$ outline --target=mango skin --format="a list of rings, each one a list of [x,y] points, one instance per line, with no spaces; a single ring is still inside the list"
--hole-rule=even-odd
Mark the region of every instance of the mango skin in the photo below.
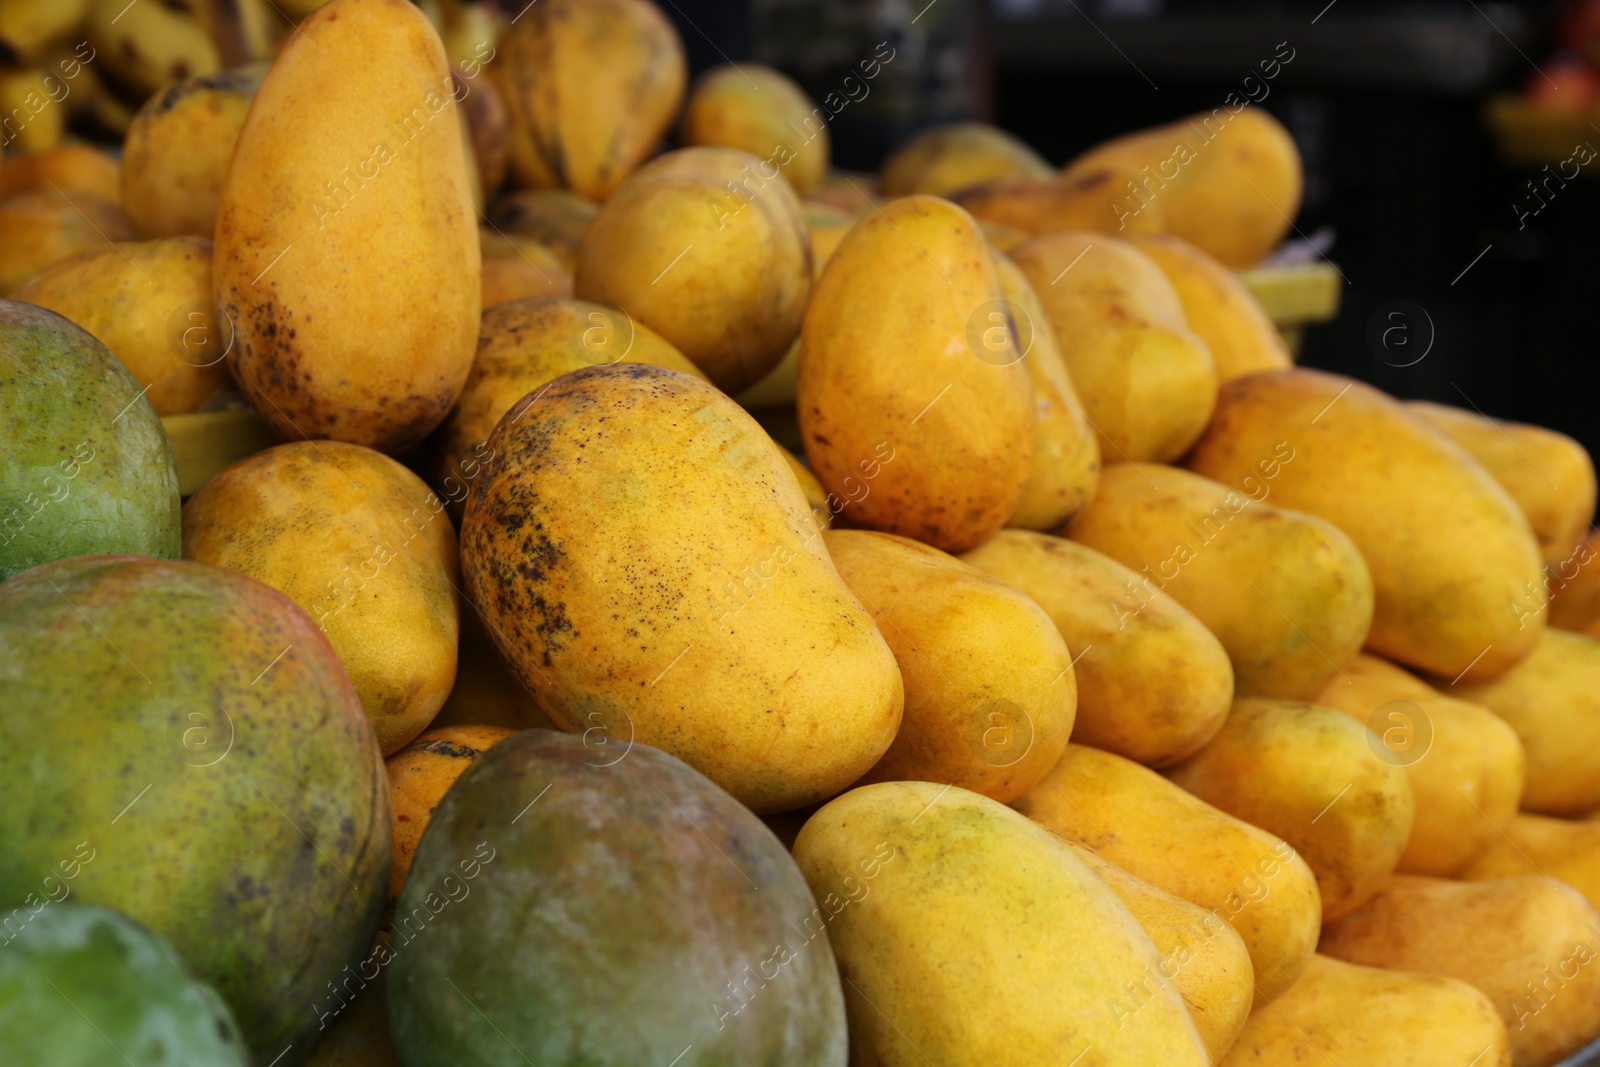
[[[461,638],[458,650],[456,678],[449,697],[429,725],[430,731],[452,726],[504,726],[516,730],[533,728],[555,729],[533,698],[509,672],[484,628],[478,610],[468,603],[461,614]]]
[[[1074,542],[1034,532],[1004,530],[960,558],[1023,592],[1046,611],[1074,657],[1079,700],[1072,735],[1077,743],[1104,749],[1148,766],[1166,766],[1195,753],[1220,729],[1233,699],[1233,668],[1222,645],[1187,609],[1159,590],[1146,592],[1142,606],[1130,594],[1139,576],[1110,558]]]
[[[811,246],[799,200],[770,164],[749,153],[727,148],[699,147],[670,152],[639,169],[607,201],[585,231],[575,262],[574,292],[580,298],[623,309],[674,344],[726,392],[734,393],[756,383],[780,361],[800,326],[812,282]]]
[[[1288,843],[1208,804],[1154,772],[1110,753],[1072,742],[1060,762],[1032,792],[1012,805],[1015,809],[1070,840],[1077,841],[1146,882],[1206,909],[1235,928],[1249,949],[1258,995],[1272,999],[1287,990],[1302,973],[1316,948],[1321,921],[1321,903],[1315,875]]]
[[[1294,364],[1284,339],[1256,299],[1232,271],[1200,249],[1170,234],[1158,233],[1131,237],[1132,243],[1153,260],[1174,286],[1191,329],[1205,341],[1216,367],[1219,383],[1260,371],[1290,368]]]
[[[48,560],[114,551],[176,560],[181,550],[179,485],[172,450],[158,416],[131,373],[96,339],[55,312],[0,298],[0,382],[7,399],[0,411],[0,512],[0,581]]]
[[[35,273],[17,289],[16,298],[58,312],[101,340],[148,390],[146,394],[159,416],[196,412],[215,392],[232,390],[232,381],[223,362],[229,334],[218,326],[212,298],[212,242],[192,236],[144,242],[125,242],[100,250],[86,251]]]
[[[123,142],[120,201],[135,229],[145,238],[191,235],[210,239],[214,236],[223,183],[237,138],[268,65],[256,63],[177,81],[146,100],[133,119]]]
[[[98,148],[78,142],[68,142],[47,150],[9,158],[0,169],[0,203],[24,191],[47,192],[52,184],[71,195],[81,192],[90,194],[105,202],[117,204],[120,197],[120,165],[118,159]]]
[[[1158,975],[1172,982],[1180,994],[1214,1064],[1237,1038],[1249,1015],[1254,998],[1254,976],[1248,952],[1237,931],[1206,911],[1128,873],[1084,845],[1068,842],[1070,849],[1108,885],[1148,934],[1162,957]]]
[[[1175,987],[1155,977],[1162,962],[1151,939],[1115,894],[1063,840],[986,797],[955,787],[922,782],[887,782],[857,788],[825,805],[807,821],[794,844],[794,857],[818,901],[845,985],[852,1063],[905,1067],[915,1064],[984,1064],[999,1067],[1066,1067],[1071,1063],[1205,1065],[1210,1059]]]
[[[914,538],[952,553],[985,541],[1013,515],[1032,471],[1036,432],[1031,387],[1013,326],[1002,309],[1003,288],[986,242],[969,214],[930,195],[897,200],[856,223],[835,251],[817,283],[802,326],[796,402],[806,453],[821,484],[845,503],[843,515],[852,522]],[[997,327],[985,316],[996,313],[1007,319]]]
[[[797,807],[834,795],[869,769],[888,748],[901,719],[904,692],[894,655],[830,561],[795,476],[756,422],[708,383],[679,372],[642,364],[620,363],[570,372],[509,410],[487,443],[495,458],[468,494],[462,532],[464,585],[508,665],[559,728],[659,746],[678,755],[760,814]]]
[[[1462,683],[1448,690],[1454,695],[1487,707],[1516,730],[1526,755],[1526,783],[1520,804],[1524,810],[1554,815],[1577,815],[1600,805],[1600,637],[1573,633],[1552,627],[1547,629],[1530,656],[1495,680],[1484,683]]]
[[[1387,1067],[1401,1063],[1418,1067],[1513,1067],[1506,1027],[1485,995],[1459,979],[1357,966],[1319,953],[1314,956],[1300,981],[1272,1003],[1255,1009],[1229,1055],[1220,1060],[1218,1067],[1279,1067],[1316,1061],[1340,1067]]]
[[[457,538],[440,501],[415,474],[383,454],[342,442],[304,442],[280,445],[240,460],[210,480],[184,505],[184,557],[242,572],[285,593],[316,620],[351,676],[384,754],[396,752],[426,727],[447,698],[455,676],[459,627]]]
[[[995,178],[1011,176],[1048,177],[1054,174],[1052,166],[1023,142],[996,127],[978,123],[956,123],[923,131],[885,158],[879,173],[882,193],[890,198],[922,193],[947,198],[961,190]]]
[[[1597,491],[1595,465],[1583,446],[1569,436],[1537,426],[1500,420],[1446,405],[1411,400],[1406,407],[1469,452],[1512,496],[1529,520],[1547,567],[1556,567],[1569,558],[1584,539],[1595,511]]]
[[[284,596],[247,577],[203,564],[113,556],[87,556],[46,564],[0,585],[0,681],[8,713],[0,723],[0,805],[12,829],[0,857],[0,903],[18,904],[85,839],[97,852],[70,883],[73,900],[113,907],[169,940],[197,977],[212,984],[229,1004],[258,1063],[268,1062],[292,1043],[302,1052],[317,1024],[314,1008],[345,965],[354,965],[377,931],[389,861],[389,801],[380,753],[349,678],[313,621]]]
[[[484,67],[502,93],[508,112],[508,149],[513,185],[568,188],[592,200],[603,201],[650,155],[671,123],[682,101],[687,74],[683,46],[674,27],[659,8],[643,0],[548,0],[517,18],[496,44],[498,60]]]
[[[450,411],[470,368],[481,302],[480,258],[460,122],[442,46],[427,18],[404,0],[332,0],[302,22],[265,77],[240,133],[222,193],[215,239],[215,302],[233,323],[236,341],[227,362],[242,391],[281,437],[342,439],[393,454],[417,443]],[[341,71],[362,70],[362,82],[350,82]]]
[[[1415,823],[1397,867],[1398,872],[1452,877],[1501,840],[1515,814],[1524,789],[1525,761],[1521,742],[1510,726],[1484,706],[1443,694],[1398,667],[1364,653],[1344,665],[1315,701],[1343,712],[1376,732],[1393,761],[1405,767],[1415,801]]]
[[[1522,876],[1540,875],[1558,880],[1574,888],[1593,906],[1600,910],[1600,824],[1589,820],[1577,821],[1519,812],[1504,826],[1504,834],[1479,854],[1461,873],[1462,880],[1475,882]]]
[[[388,898],[391,903],[397,900],[403,888],[418,845],[435,809],[454,782],[487,750],[517,732],[509,727],[489,725],[463,725],[430,729],[385,760],[391,798],[393,856],[388,885]]]
[[[828,169],[830,141],[826,114],[794,81],[775,69],[757,63],[717,67],[698,78],[685,107],[682,123],[683,144],[736,148],[775,163],[798,195],[803,195],[823,179]]]
[[[535,297],[570,297],[572,292],[572,278],[568,274],[520,260],[521,259],[484,259],[482,266],[482,306],[484,310],[517,300]]]
[[[1265,455],[1265,465],[1230,488],[1180,469],[1144,463],[1116,465],[1105,470],[1097,496],[1065,529],[1065,535],[1141,572],[1140,582],[1124,599],[1134,612],[1152,589],[1168,593],[1195,614],[1220,640],[1232,660],[1237,695],[1310,699],[1361,649],[1371,627],[1374,608],[1373,580],[1352,539],[1326,520],[1270,504],[1279,476],[1297,463],[1294,451],[1282,443]]]
[[[1109,167],[1081,173],[1070,180],[1058,177],[1014,176],[995,178],[954,193],[950,198],[983,221],[1013,227],[1032,235],[1064,231],[1092,232],[1123,236],[1161,232],[1164,223],[1159,207],[1152,207],[1131,218],[1118,208],[1120,199],[1125,195],[1123,187],[1137,175],[1125,168]]]
[[[1549,1067],[1584,1046],[1600,1031],[1600,969],[1592,966],[1600,952],[1600,914],[1574,888],[1547,876],[1509,878],[1469,883],[1401,875],[1393,876],[1366,906],[1325,929],[1320,950],[1329,956],[1364,965],[1442,975],[1468,982],[1486,995],[1505,1022],[1516,1067]]]
[[[443,797],[419,849],[397,911],[389,988],[390,1023],[407,1067],[436,1067],[504,1058],[509,1040],[532,1063],[628,1067],[669,1063],[675,1055],[706,1067],[846,1067],[845,1003],[822,912],[790,856],[753,814],[684,763],[641,743],[614,764],[576,736],[526,730],[487,750]],[[604,1004],[628,1004],[628,1018],[600,1026],[595,1013]]]
[[[1166,231],[1205,251],[1229,268],[1244,268],[1260,262],[1283,239],[1298,211],[1303,190],[1303,170],[1297,147],[1286,129],[1269,112],[1237,100],[1180,121],[1112,139],[1076,157],[1061,172],[1067,180],[1104,167],[1120,167],[1140,175],[1126,185],[1121,203],[1132,219],[1159,202]]]
[[[0,297],[8,297],[30,274],[76,253],[104,247],[106,241],[132,240],[135,234],[122,209],[114,203],[84,192],[65,193],[55,190],[22,192],[0,203]]]
[[[948,782],[1006,804],[1032,789],[1058,760],[1073,729],[1077,689],[1068,648],[1044,611],[1023,593],[945,553],[906,538],[872,531],[827,531],[822,538],[841,577],[874,618],[897,660],[905,690],[904,714],[893,744],[859,783],[906,780]]]
[[[1175,289],[1151,259],[1129,243],[1100,234],[1057,232],[1028,241],[1010,253],[1039,295],[1088,419],[1099,435],[1102,454],[1108,463],[1148,460],[1170,462],[1183,454],[1205,428],[1216,399],[1217,371],[1206,345],[1189,327]]]
[[[1541,558],[1529,524],[1510,496],[1466,452],[1421,423],[1398,402],[1361,382],[1315,371],[1298,369],[1249,375],[1223,385],[1212,422],[1185,461],[1190,470],[1235,486],[1284,442],[1296,455],[1270,483],[1276,504],[1322,517],[1346,533],[1359,549],[1372,575],[1376,607],[1366,647],[1380,655],[1449,679],[1489,680],[1531,653],[1545,624]]]
[[[569,190],[542,188],[510,191],[492,203],[488,216],[491,224],[505,231],[533,237],[555,253],[567,274],[575,269],[577,251],[586,228],[598,212],[598,206],[593,202]]]

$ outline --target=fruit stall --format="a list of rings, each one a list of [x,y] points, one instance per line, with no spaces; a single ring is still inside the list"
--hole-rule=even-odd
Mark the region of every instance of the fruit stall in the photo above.
[[[1600,188],[1581,181],[1600,141],[1600,4],[1543,5],[1263,4],[1257,18],[1185,1],[953,0],[921,7],[866,0],[0,0],[0,1063],[47,1067],[735,1067],[1573,1067],[1600,1063],[1600,610],[1595,341],[1580,332],[1600,269]],[[1461,168],[1399,212],[1375,191],[1416,184],[1420,155]],[[1486,202],[1499,214],[1445,232],[1438,218]]]

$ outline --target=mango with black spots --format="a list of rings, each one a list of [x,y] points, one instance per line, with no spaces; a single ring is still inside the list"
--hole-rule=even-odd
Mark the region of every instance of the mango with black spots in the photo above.
[[[490,725],[458,725],[428,731],[386,760],[391,792],[393,859],[389,882],[389,899],[397,899],[403,887],[418,844],[440,800],[465,770],[488,749],[516,732],[509,727]]]

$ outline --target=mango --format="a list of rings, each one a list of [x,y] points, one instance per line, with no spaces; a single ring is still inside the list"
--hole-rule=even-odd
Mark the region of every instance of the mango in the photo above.
[[[485,68],[502,93],[508,110],[508,153],[513,182],[519,186],[567,188],[593,200],[606,200],[626,177],[651,154],[678,112],[687,76],[683,47],[675,29],[659,8],[645,0],[548,0],[521,12],[496,44],[497,59]]]
[[[456,679],[449,696],[429,725],[430,731],[452,726],[502,726],[517,730],[530,728],[553,729],[553,725],[534,699],[508,671],[484,627],[478,610],[468,602],[461,613],[461,635],[458,650]],[[598,746],[610,741],[601,730],[592,735]]]
[[[212,298],[212,246],[209,240],[190,236],[145,242],[125,242],[73,256],[34,274],[17,289],[16,298],[57,312],[100,339],[139,381],[159,416],[196,412],[215,392],[232,390],[232,382],[223,363],[231,335],[218,323]]]
[[[1200,249],[1170,234],[1154,233],[1131,237],[1132,243],[1155,262],[1175,288],[1190,328],[1204,340],[1216,366],[1219,383],[1260,371],[1290,368],[1294,362],[1281,334],[1256,299],[1233,271]]]
[[[992,179],[1013,176],[1050,177],[1054,172],[1050,164],[1017,138],[995,127],[979,123],[957,123],[933,128],[917,135],[885,158],[879,172],[882,193],[889,198],[920,194],[944,197]]]
[[[782,811],[832,796],[868,770],[887,751],[901,720],[904,688],[891,650],[830,561],[795,476],[754,420],[713,386],[684,373],[642,364],[622,363],[570,371],[507,411],[487,443],[494,458],[467,495],[461,542],[465,587],[510,668],[559,728],[572,732],[594,730],[667,748],[758,812]]]
[[[868,610],[895,656],[905,688],[904,715],[893,743],[861,782],[916,780],[953,784],[1007,804],[1032,788],[1058,760],[1073,729],[1077,690],[1068,648],[1044,611],[1020,591],[938,550],[908,539],[874,531],[842,530],[825,532],[823,540],[841,578]]]
[[[777,168],[797,193],[803,195],[824,178],[829,162],[828,113],[813,102],[795,82],[779,71],[765,65],[748,63],[713,68],[698,78],[689,97],[682,120],[682,143],[689,146],[719,146],[743,150]]]
[[[1267,503],[1284,473],[1295,468],[1296,451],[1281,442],[1276,451],[1265,453],[1263,464],[1230,488],[1180,469],[1152,464],[1122,464],[1106,468],[1094,502],[1074,517],[1064,534],[1141,572],[1140,582],[1119,601],[1118,618],[1140,610],[1150,590],[1165,592],[1189,609],[1216,635],[1230,656],[1238,695],[1307,699],[1317,694],[1360,649],[1370,629],[1374,608],[1373,581],[1352,539],[1324,519]]]
[[[1503,486],[1528,518],[1547,566],[1556,567],[1569,558],[1584,539],[1595,511],[1597,487],[1594,463],[1585,448],[1569,436],[1537,426],[1495,419],[1446,405],[1411,400],[1406,406],[1411,412],[1459,444]]]
[[[1286,993],[1254,1011],[1228,1056],[1222,1059],[1218,1067],[1279,1067],[1314,1062],[1340,1067],[1385,1067],[1401,1063],[1418,1067],[1511,1067],[1513,1062],[1506,1028],[1486,996],[1467,983],[1451,978],[1357,966],[1318,953],[1300,980]]]
[[[1462,880],[1478,882],[1520,876],[1540,875],[1559,880],[1577,890],[1593,906],[1600,909],[1600,823],[1555,818],[1528,813],[1520,813],[1509,819],[1500,836],[1474,859],[1461,874]]]
[[[1158,210],[1145,211],[1135,218],[1121,219],[1117,208],[1125,184],[1135,175],[1129,170],[1108,167],[1065,179],[1053,174],[1045,177],[1029,175],[994,178],[952,194],[950,198],[982,221],[1013,227],[1031,235],[1068,231],[1131,235],[1161,232],[1163,221]]]
[[[1018,341],[1026,350],[1024,361],[1031,382],[1035,411],[1035,442],[1033,467],[1020,500],[1007,524],[1027,529],[1055,530],[1093,498],[1097,486],[1101,461],[1098,440],[1083,411],[1083,405],[1068,374],[1062,353],[1043,307],[1029,280],[1009,257],[998,253],[993,255]]]
[[[81,864],[69,886],[73,900],[115,908],[170,941],[196,977],[214,986],[229,1005],[256,1063],[307,1049],[324,989],[369,946],[379,920],[390,857],[389,802],[380,752],[349,678],[313,621],[285,596],[245,576],[203,564],[114,556],[85,556],[43,565],[0,584],[0,682],[7,713],[0,721],[0,807],[11,821],[0,859],[0,902],[21,902],[70,857]]]
[[[347,443],[306,441],[280,445],[240,460],[206,483],[183,507],[184,557],[244,573],[284,593],[312,615],[345,665],[385,755],[399,750],[426,727],[447,698],[455,675],[459,619],[457,539],[441,502],[415,474],[383,454]]]
[[[986,540],[1013,515],[1032,471],[1036,430],[1028,372],[992,255],[971,217],[953,205],[928,195],[897,200],[855,224],[829,260],[805,313],[798,366],[797,405],[805,451],[821,484],[846,503],[842,514],[852,522],[911,537],[950,552],[962,551]]]
[[[1233,697],[1233,670],[1223,646],[1191,613],[1159,589],[1148,593],[1141,607],[1131,611],[1125,608],[1139,577],[1110,558],[1071,541],[1032,532],[1004,530],[960,558],[1026,594],[1047,613],[1073,655],[1078,692],[1077,711],[1072,736],[1077,743],[1103,749],[1152,767],[1170,765],[1196,752],[1220,729]]]
[[[403,1067],[390,1031],[387,1008],[387,971],[379,965],[379,960],[392,958],[391,940],[386,932],[380,931],[367,955],[355,967],[344,973],[336,989],[317,1008],[319,1031],[304,1067]]]
[[[485,259],[482,265],[482,306],[484,310],[517,300],[535,297],[571,297],[573,279],[565,273],[518,259]]]
[[[344,440],[393,453],[417,443],[450,411],[470,369],[481,303],[480,261],[460,125],[442,45],[425,16],[404,0],[333,0],[307,17],[273,63],[247,116],[223,185],[215,241],[215,298],[237,335],[227,363],[241,389],[280,436]],[[347,73],[360,71],[359,86]]]
[[[67,557],[108,552],[176,559],[180,552],[179,487],[171,445],[157,415],[135,378],[99,341],[61,316],[31,305],[0,299],[0,381],[5,381],[5,401],[0,414],[0,582],[37,564]]]
[[[104,248],[111,242],[133,239],[133,231],[121,209],[114,203],[86,193],[56,190],[20,193],[0,203],[0,297],[10,296],[21,282],[36,271],[79,252]]]
[[[1524,810],[1555,815],[1577,815],[1600,805],[1600,638],[1553,628],[1547,629],[1530,656],[1492,682],[1458,684],[1449,691],[1456,696],[1485,706],[1510,725],[1521,741],[1526,757],[1526,783],[1520,804]]]
[[[1412,416],[1403,405],[1362,383],[1317,371],[1296,369],[1260,373],[1228,382],[1220,389],[1216,415],[1185,463],[1197,473],[1232,486],[1264,474],[1278,449],[1292,449],[1293,463],[1279,464],[1269,486],[1279,506],[1309,512],[1338,526],[1358,547],[1371,573],[1376,606],[1366,646],[1377,654],[1449,679],[1489,680],[1531,653],[1544,627],[1544,597],[1536,595],[1542,560],[1527,520],[1506,492],[1468,454]]]
[[[386,760],[391,800],[393,853],[388,885],[388,898],[392,902],[398,899],[411,866],[419,842],[442,798],[463,772],[487,750],[517,732],[507,727],[486,725],[461,725],[428,730]]]
[[[498,260],[520,261],[538,270],[541,274],[554,275],[567,272],[559,255],[537,239],[520,233],[504,232],[493,226],[479,226],[479,244],[482,261],[487,262]]]
[[[508,133],[509,115],[503,96],[491,78],[476,79],[475,73],[481,73],[482,67],[480,63],[472,75],[458,66],[451,67],[454,94],[462,108],[463,122],[472,160],[487,199],[504,184],[508,170]],[[461,10],[486,11],[488,4],[462,4]],[[486,41],[479,44],[493,57],[493,45]]]
[[[1102,1063],[1204,1065],[1210,1061],[1176,986],[1158,976],[1162,960],[1150,938],[1116,895],[1065,842],[991,799],[953,786],[919,782],[889,782],[860,787],[828,803],[808,820],[795,843],[794,857],[825,913],[820,914],[844,978],[853,1062],[896,1066],[929,1063],[1067,1067],[1091,1048]]]
[[[1391,663],[1364,653],[1342,666],[1342,677],[1331,680],[1315,702],[1339,710],[1367,726],[1383,741],[1376,755],[1405,769],[1415,801],[1415,823],[1397,867],[1399,872],[1452,877],[1501,839],[1516,813],[1524,785],[1525,763],[1521,742],[1509,725],[1482,705],[1444,695]]]
[[[1010,253],[1040,297],[1073,382],[1083,400],[1085,416],[1099,436],[1102,454],[1108,462],[1171,461],[1182,455],[1205,428],[1216,398],[1217,371],[1205,343],[1189,328],[1175,289],[1151,260],[1132,245],[1104,235],[1064,231],[1035,238]]]
[[[823,913],[789,855],[752,813],[685,764],[642,743],[607,766],[577,737],[527,730],[494,746],[444,795],[417,853],[396,913],[388,992],[391,1027],[408,1067],[435,1067],[503,1059],[511,1045],[535,1064],[570,1062],[606,1067],[682,1062],[845,1067],[845,1005]],[[627,1016],[600,1026],[605,1005],[627,1005]]]
[[[1325,928],[1320,951],[1355,964],[1447,976],[1467,982],[1485,994],[1505,1022],[1516,1067],[1549,1067],[1584,1046],[1600,1031],[1600,967],[1592,966],[1600,952],[1600,914],[1573,888],[1548,876],[1506,878],[1472,884],[1397,874],[1364,907]]]
[[[811,248],[802,210],[792,189],[754,155],[728,148],[688,148],[663,156],[637,171],[606,202],[583,234],[574,275],[574,292],[579,298],[620,308],[673,343],[726,392],[733,393],[757,382],[780,360],[799,329],[812,281]]]
[[[1166,231],[1194,245],[1232,269],[1256,265],[1283,239],[1298,211],[1303,190],[1303,171],[1299,153],[1288,131],[1265,109],[1248,106],[1235,92],[1224,105],[1171,124],[1114,138],[1077,156],[1061,171],[1065,180],[1112,167],[1136,174],[1124,183],[1119,211],[1127,226],[1157,203]]]
[[[135,229],[145,238],[187,235],[213,238],[225,175],[246,116],[267,71],[266,63],[256,63],[179,80],[146,100],[133,119],[123,142],[120,200]]]
[[[584,233],[598,211],[595,203],[575,193],[561,189],[540,188],[516,190],[504,194],[491,205],[488,217],[493,225],[505,231],[532,237],[551,250],[569,274],[575,269],[577,251]]]
[[[876,175],[868,173],[830,168],[826,176],[808,192],[807,199],[829,205],[852,214],[861,214],[872,210],[887,200]]]
[[[1600,637],[1600,530],[1590,532],[1587,538],[1566,558],[1557,564],[1546,568],[1545,588],[1549,597],[1549,624],[1565,629],[1589,632]]]
[[[1065,838],[1081,843],[1145,882],[1197,905],[1234,927],[1249,951],[1258,995],[1269,999],[1279,996],[1299,978],[1316,948],[1321,919],[1321,904],[1316,876],[1288,842],[1213,807],[1153,771],[1113,754],[1072,742],[1060,762],[1035,789],[1012,806]]]
[[[17,157],[8,157],[0,172],[0,203],[22,192],[49,192],[52,185],[68,195],[86,193],[113,204],[119,203],[120,163],[108,153],[90,145],[77,142],[67,142],[48,150]]]

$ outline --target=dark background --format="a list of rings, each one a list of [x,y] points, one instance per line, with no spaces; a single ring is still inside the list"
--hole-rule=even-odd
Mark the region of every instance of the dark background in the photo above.
[[[755,59],[783,67],[820,99],[876,40],[891,39],[900,51],[865,103],[847,108],[834,125],[836,165],[868,171],[917,127],[969,115],[1012,130],[1056,164],[1111,136],[1215,107],[1285,41],[1296,51],[1262,103],[1291,129],[1307,165],[1306,198],[1295,227],[1304,235],[1331,229],[1330,256],[1347,279],[1338,320],[1308,329],[1299,362],[1362,378],[1402,397],[1432,399],[1562,430],[1600,454],[1600,352],[1593,321],[1600,306],[1600,158],[1520,228],[1515,208],[1533,172],[1500,162],[1482,115],[1489,94],[1520,89],[1555,48],[1561,3],[1387,2],[1380,0],[1221,3],[1198,0],[934,0],[757,0],[666,0],[663,6],[679,24],[695,72],[728,60]],[[1368,337],[1397,320],[1405,325],[1418,353],[1431,342],[1426,357],[1411,367]],[[1381,319],[1398,299],[1415,307],[1401,320]],[[1600,128],[1588,140],[1600,151]]]

